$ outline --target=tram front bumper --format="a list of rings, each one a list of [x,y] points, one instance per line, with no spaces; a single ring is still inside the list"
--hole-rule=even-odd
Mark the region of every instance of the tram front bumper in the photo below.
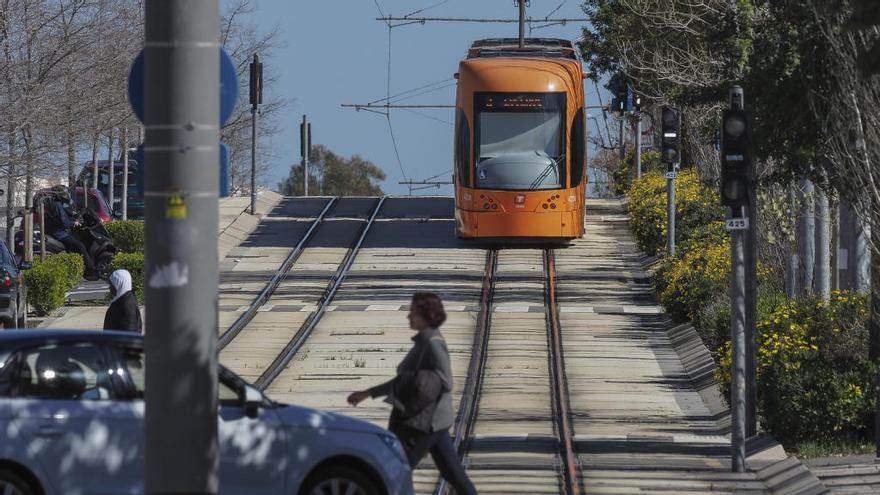
[[[572,211],[527,212],[523,211],[512,212],[500,211],[472,211],[456,209],[456,222],[459,236],[465,238],[529,238],[533,237],[544,238],[574,238],[582,236],[583,226],[579,224],[576,213]]]

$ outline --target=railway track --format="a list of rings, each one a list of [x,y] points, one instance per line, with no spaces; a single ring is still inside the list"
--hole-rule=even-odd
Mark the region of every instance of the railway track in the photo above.
[[[454,443],[462,456],[466,456],[469,475],[480,493],[582,493],[573,441],[560,328],[556,300],[554,252],[551,248],[490,251],[487,257],[480,316],[474,339],[474,349],[455,429]],[[448,485],[441,478],[434,491],[437,495],[450,493]],[[545,332],[535,332],[543,326]]]
[[[327,201],[293,249],[282,259],[260,292],[238,315],[236,319],[220,336],[220,360],[228,367],[264,389],[294,355],[326,311],[336,291],[344,280],[350,267],[384,202],[384,198],[335,198]]]

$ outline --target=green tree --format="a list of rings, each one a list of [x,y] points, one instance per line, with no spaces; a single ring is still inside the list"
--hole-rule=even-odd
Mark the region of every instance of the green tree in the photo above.
[[[323,145],[314,145],[310,152],[309,175],[309,194],[314,195],[337,196],[378,196],[384,194],[378,183],[387,178],[381,168],[357,155],[347,158],[337,155]],[[291,167],[290,176],[278,185],[281,193],[287,195],[303,195],[303,169],[301,164],[296,164]]]

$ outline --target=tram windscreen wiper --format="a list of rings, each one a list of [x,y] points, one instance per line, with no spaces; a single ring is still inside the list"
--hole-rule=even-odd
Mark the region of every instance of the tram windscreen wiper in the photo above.
[[[529,190],[537,190],[543,182],[544,182],[551,172],[556,172],[558,179],[559,177],[559,170],[558,166],[564,157],[564,153],[555,158],[554,158],[543,152],[535,151],[536,155],[548,158],[550,161],[534,181],[530,184]]]

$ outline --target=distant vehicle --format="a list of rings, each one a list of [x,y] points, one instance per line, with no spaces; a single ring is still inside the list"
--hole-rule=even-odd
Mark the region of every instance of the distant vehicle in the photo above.
[[[485,239],[569,240],[584,235],[584,210],[586,178],[586,129],[582,66],[570,41],[558,39],[526,38],[524,48],[519,48],[519,39],[502,38],[480,40],[473,43],[465,60],[461,61],[457,75],[456,116],[454,146],[455,172],[454,176],[456,228],[459,237]]]
[[[101,191],[95,188],[89,188],[89,195],[88,206],[104,224],[105,223],[112,221],[118,216],[111,210],[110,206]],[[72,201],[77,207],[77,209],[81,209],[84,203],[83,192],[83,188],[78,186],[73,193]]]
[[[144,198],[138,195],[137,186],[138,164],[136,160],[134,151],[129,151],[127,209],[128,207],[128,219],[142,219],[144,215]],[[123,184],[124,165],[121,158],[114,162],[114,194],[112,210],[121,216],[122,208]],[[99,177],[98,188],[105,198],[109,198],[109,186],[110,178],[109,173],[110,165],[107,160],[98,161]],[[81,186],[85,183],[90,187],[94,187],[94,164],[90,162],[84,165],[76,181],[76,186]]]
[[[142,336],[133,333],[72,330],[16,330],[0,333],[0,493],[21,495],[114,494],[143,494],[144,353]],[[349,417],[275,402],[222,366],[219,372],[219,420],[220,494],[225,495],[287,494],[292,495],[348,494],[367,495],[408,495],[413,493],[411,474],[404,451],[394,435],[374,425]]]
[[[24,290],[23,270],[30,268],[30,263],[23,261],[18,261],[10,251],[5,241],[0,240],[0,321],[5,329],[14,328],[23,328],[25,323],[25,316],[27,309],[27,305],[24,295]]]

